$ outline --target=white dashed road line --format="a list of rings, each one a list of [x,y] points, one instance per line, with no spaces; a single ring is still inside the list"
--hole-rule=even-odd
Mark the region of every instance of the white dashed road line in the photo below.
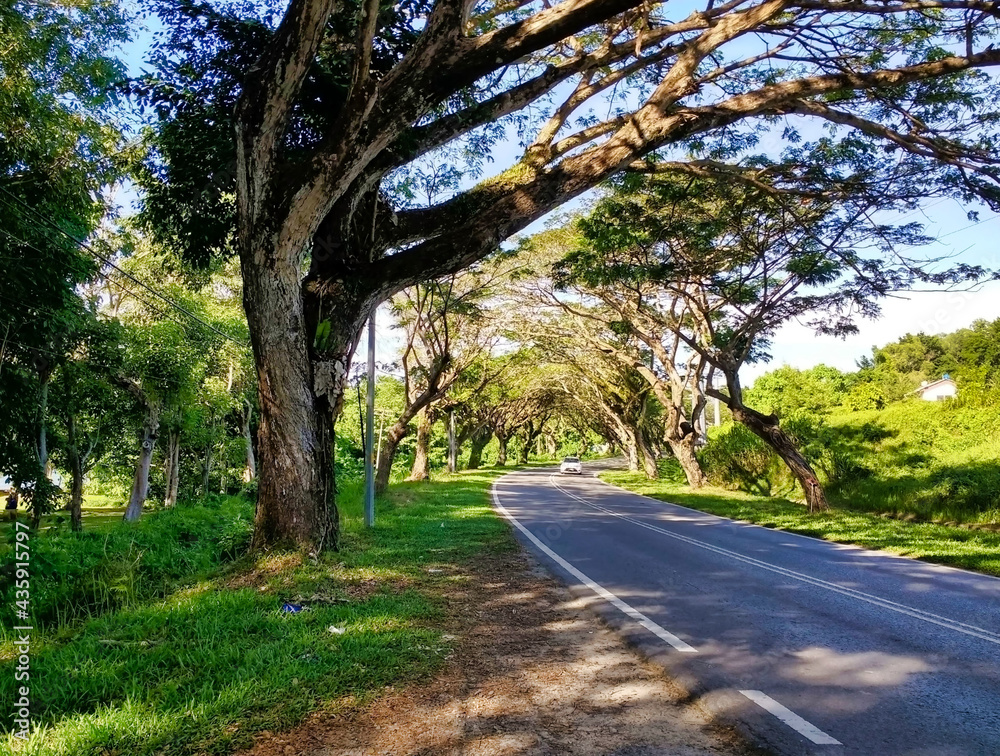
[[[1000,645],[1000,635],[980,627],[938,615],[884,598],[849,588],[738,553],[715,545],[673,532],[614,511],[576,495],[562,487],[550,476],[550,484],[566,495],[590,507],[620,519],[680,541],[784,576],[895,612],[956,632]]]
[[[696,649],[668,631],[594,581],[545,545],[523,525],[500,503],[496,483],[494,483],[491,493],[495,507],[540,550],[589,589],[606,600],[627,616],[635,620],[645,628],[681,653],[698,653]]]
[[[756,690],[741,690],[740,693],[773,715],[778,719],[815,744],[820,745],[842,745],[842,743],[824,732],[806,720],[764,693]]]

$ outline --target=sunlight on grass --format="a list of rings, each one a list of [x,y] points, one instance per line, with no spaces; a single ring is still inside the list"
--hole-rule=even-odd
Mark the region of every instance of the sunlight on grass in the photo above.
[[[28,743],[18,744],[9,736],[0,743],[0,751],[44,756],[225,754],[250,745],[256,732],[287,729],[317,709],[365,702],[388,686],[425,678],[441,667],[451,648],[437,629],[446,609],[438,588],[453,578],[427,570],[429,565],[455,567],[488,554],[517,548],[506,526],[491,510],[488,489],[497,473],[487,471],[445,476],[433,482],[400,484],[377,502],[377,525],[372,531],[362,528],[360,486],[342,486],[343,531],[342,550],[311,560],[298,554],[275,553],[218,567],[213,575],[199,577],[159,598],[37,633],[32,650],[32,719],[39,727]],[[0,666],[0,698],[13,701],[12,648]],[[307,607],[299,613],[282,612],[286,601]]]

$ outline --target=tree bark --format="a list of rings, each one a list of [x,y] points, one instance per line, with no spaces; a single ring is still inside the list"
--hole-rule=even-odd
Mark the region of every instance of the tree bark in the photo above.
[[[683,470],[689,487],[694,489],[701,488],[706,482],[704,473],[697,458],[694,447],[694,441],[697,433],[693,431],[683,438],[675,438],[672,434],[664,439]]]
[[[71,499],[70,503],[71,523],[71,530],[79,533],[82,529],[82,497],[84,473],[82,458],[74,444],[69,450],[69,459],[71,471]]]
[[[541,434],[545,423],[543,421],[536,430],[531,424],[526,430],[524,444],[520,452],[520,464],[524,465],[528,464],[531,447],[537,440]]]
[[[36,482],[30,500],[31,511],[32,515],[31,524],[32,529],[37,530],[40,526],[42,516],[46,507],[49,496],[47,492],[51,492],[47,478],[48,468],[47,419],[49,384],[49,375],[40,376],[41,384],[39,399],[39,430],[37,454],[39,463],[39,478]]]
[[[799,450],[793,439],[779,426],[777,419],[773,416],[766,416],[761,413],[746,407],[730,407],[734,420],[744,425],[769,445],[785,463],[802,486],[808,507],[810,512],[817,512],[829,509],[825,494],[812,467]]]
[[[558,449],[557,441],[555,435],[550,433],[545,436],[546,451],[549,457],[553,457],[554,458],[557,453]]]
[[[136,467],[131,495],[123,519],[130,522],[136,521],[140,518],[147,495],[150,468],[159,426],[159,412],[155,409],[150,407],[147,411],[147,418],[144,424],[140,452]]]
[[[529,460],[530,450],[530,444],[526,436],[524,443],[519,451],[518,462],[522,465],[527,465]]]
[[[429,461],[429,449],[433,420],[430,409],[425,406],[418,415],[415,456],[410,475],[406,480],[413,481],[430,480]]]
[[[308,346],[298,268],[261,243],[251,253],[241,252],[245,305],[257,371],[261,413],[258,431],[259,485],[252,549],[261,549],[278,545],[317,552],[326,547],[336,548],[339,528],[334,495],[332,461],[333,418],[342,401],[346,371],[353,343],[346,338],[330,346],[322,396],[317,396]]]
[[[243,475],[243,482],[248,483],[256,477],[256,463],[251,426],[252,413],[248,402],[242,417],[242,432],[246,446],[246,458],[245,467]]]
[[[176,428],[172,428],[168,431],[167,446],[165,457],[165,489],[164,507],[171,507],[176,505],[179,483],[179,451],[180,431]]]
[[[455,425],[455,413],[453,409],[448,415],[447,428],[448,443],[447,472],[452,473],[457,472],[458,458],[458,442]]]
[[[828,503],[823,489],[814,470],[799,450],[792,437],[780,427],[778,418],[774,415],[765,415],[744,405],[742,400],[743,394],[737,370],[738,366],[734,363],[723,371],[726,380],[729,397],[712,388],[710,395],[721,400],[729,407],[734,421],[744,425],[773,449],[788,467],[802,487],[810,513],[828,510]]]
[[[507,455],[509,439],[508,436],[497,433],[496,436],[499,444],[498,455],[496,463],[496,466],[502,467],[507,464]]]
[[[656,456],[645,435],[641,429],[636,429],[634,433],[637,456],[641,459],[643,472],[648,479],[656,479],[658,476],[658,469]]]
[[[479,469],[482,463],[482,454],[492,437],[492,433],[486,429],[481,429],[472,436],[470,443],[470,455],[468,465],[468,469]]]
[[[404,411],[396,422],[388,431],[380,448],[377,468],[375,478],[375,489],[377,493],[384,493],[388,486],[393,464],[399,445],[409,432],[409,425],[419,410],[411,406]]]

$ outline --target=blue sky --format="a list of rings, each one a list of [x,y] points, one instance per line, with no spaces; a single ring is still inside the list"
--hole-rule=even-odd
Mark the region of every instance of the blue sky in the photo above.
[[[794,323],[784,327],[774,338],[771,363],[746,367],[742,377],[747,384],[762,373],[785,364],[800,368],[806,368],[822,363],[844,370],[854,370],[856,359],[870,353],[873,346],[881,346],[906,334],[915,332],[944,333],[968,326],[977,319],[995,319],[1000,316],[1000,282],[986,283],[972,291],[914,293],[886,300],[883,305],[883,316],[876,321],[860,323],[860,333],[846,339],[816,336],[809,329]],[[967,209],[955,200],[930,199],[920,211],[904,220],[922,222],[928,235],[939,240],[917,253],[928,257],[955,256],[955,260],[1000,269],[1000,216],[980,207],[980,221],[974,224],[966,217]],[[131,75],[139,74],[158,27],[156,18],[141,20],[135,39],[121,51]],[[380,324],[376,331],[380,342],[378,361],[390,361],[397,342],[392,330]],[[514,143],[500,144],[494,152],[493,171],[499,171],[510,165],[520,153]],[[529,228],[529,232],[544,227],[544,219]],[[387,316],[382,314],[381,323],[387,323]]]

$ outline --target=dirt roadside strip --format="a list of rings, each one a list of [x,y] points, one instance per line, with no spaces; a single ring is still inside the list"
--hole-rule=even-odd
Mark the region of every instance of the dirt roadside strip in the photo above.
[[[448,632],[457,636],[456,650],[443,672],[426,685],[390,690],[367,708],[342,715],[315,715],[293,731],[263,735],[244,756],[303,756],[436,755],[490,756],[560,754],[636,756],[758,753],[731,730],[712,724],[707,714],[684,700],[684,692],[601,622],[597,615],[552,578],[530,556],[523,552],[482,562],[473,571],[447,583]]]

